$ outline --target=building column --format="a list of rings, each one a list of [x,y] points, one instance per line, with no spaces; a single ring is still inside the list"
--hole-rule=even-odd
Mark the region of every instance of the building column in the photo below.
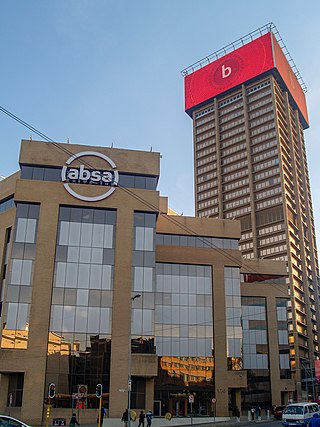
[[[7,405],[8,392],[9,380],[9,376],[4,374],[1,374],[0,372],[0,413],[5,413],[5,412]]]
[[[128,406],[128,379],[129,357],[131,349],[129,347],[129,338],[131,323],[131,314],[130,310],[131,304],[132,274],[132,250],[133,228],[133,211],[128,210],[128,206],[125,202],[117,211],[117,223],[115,253],[114,280],[113,300],[112,323],[111,359],[110,368],[110,390],[109,413],[110,418],[119,418]]]

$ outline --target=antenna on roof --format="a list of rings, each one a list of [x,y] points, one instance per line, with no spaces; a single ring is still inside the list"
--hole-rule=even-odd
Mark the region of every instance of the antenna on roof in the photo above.
[[[112,141],[111,148],[113,148],[113,144],[114,145]]]
[[[152,150],[152,146],[151,145],[150,152],[152,152],[153,148]]]
[[[69,138],[67,138],[67,144],[71,143],[70,142]]]

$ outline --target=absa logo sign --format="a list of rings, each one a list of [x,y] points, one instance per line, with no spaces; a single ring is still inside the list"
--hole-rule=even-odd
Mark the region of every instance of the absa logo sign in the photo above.
[[[113,161],[105,155],[101,153],[90,151],[85,151],[72,155],[66,162],[61,171],[61,178],[62,182],[65,182],[64,187],[70,194],[80,200],[93,202],[105,199],[113,193],[119,181],[119,174]],[[74,161],[84,156],[94,156],[103,159],[107,164],[108,170],[110,167],[114,170],[109,171],[101,170],[91,170],[87,169],[82,165],[78,168],[73,168],[68,166]],[[76,184],[91,184],[111,187],[101,195],[92,197],[80,195],[70,187],[69,182]]]

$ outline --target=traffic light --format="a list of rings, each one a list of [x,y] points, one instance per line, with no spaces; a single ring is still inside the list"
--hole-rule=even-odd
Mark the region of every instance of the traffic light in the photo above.
[[[53,399],[55,397],[56,393],[56,390],[55,392],[56,387],[54,383],[50,383],[49,386],[48,390],[48,394],[49,398]]]
[[[99,398],[102,396],[102,384],[97,384],[96,389],[96,397]]]

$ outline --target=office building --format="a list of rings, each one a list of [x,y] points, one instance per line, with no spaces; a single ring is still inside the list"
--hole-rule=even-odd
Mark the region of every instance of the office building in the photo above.
[[[131,406],[135,411],[153,409],[155,415],[162,416],[167,412],[184,417],[191,412],[204,416],[229,416],[236,405],[245,412],[254,404],[269,407],[293,396],[296,384],[290,377],[286,308],[287,300],[286,265],[285,261],[248,260],[244,266],[239,248],[240,222],[221,219],[195,218],[172,215],[165,199],[156,191],[159,174],[160,153],[23,140],[21,146],[18,172],[0,182],[0,257],[1,261],[0,364],[0,413],[7,412],[33,425],[46,424],[49,384],[55,384],[55,396],[50,402],[49,423],[56,417],[69,418],[73,407],[81,424],[96,423],[98,403],[95,393],[97,384],[102,384],[104,404],[108,412],[108,421],[117,423],[128,403],[128,379],[132,377]],[[263,368],[259,373],[259,384],[248,384],[246,368]]]
[[[312,205],[304,136],[304,130],[309,126],[303,82],[275,26],[270,24],[218,51],[183,71],[185,78],[185,109],[193,120],[194,146],[195,204],[196,215],[203,218],[238,219],[241,223],[240,249],[245,260],[256,259],[284,260],[288,264],[288,288],[290,299],[288,310],[289,321],[290,367],[297,389],[294,399],[309,398],[308,393],[311,389],[304,381],[304,377],[310,375],[315,360],[319,358],[319,273]],[[288,365],[283,359],[283,368]]]

